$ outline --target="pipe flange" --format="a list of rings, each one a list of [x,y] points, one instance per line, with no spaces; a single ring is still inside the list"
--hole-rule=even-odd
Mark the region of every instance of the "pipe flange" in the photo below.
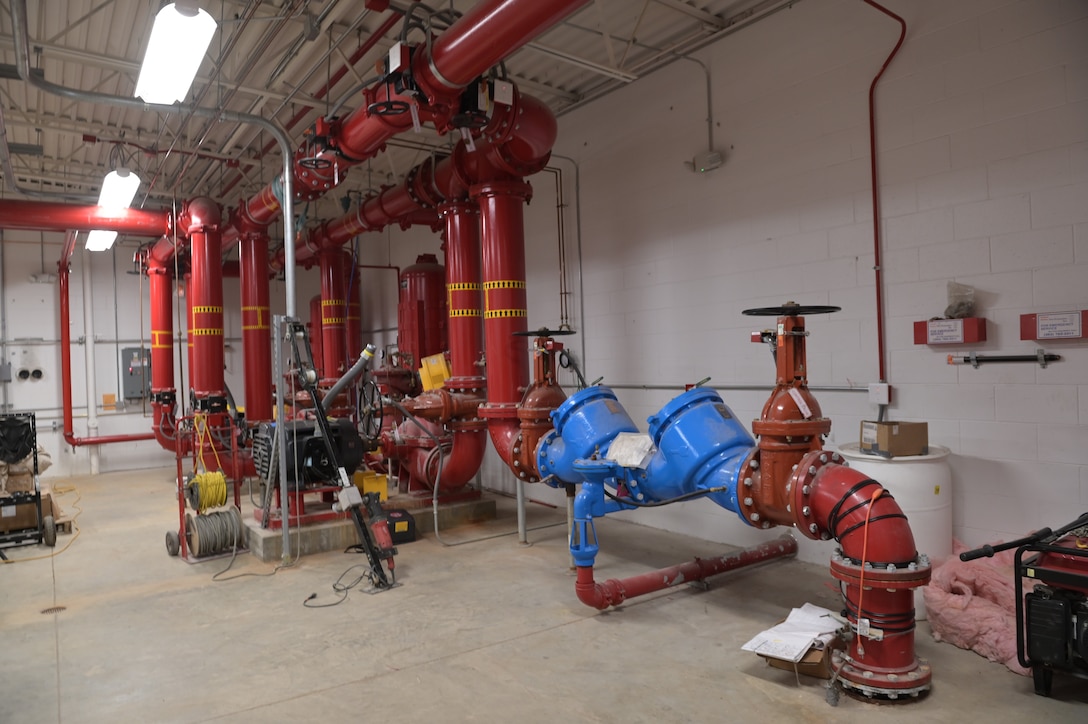
[[[775,523],[762,516],[757,505],[757,496],[761,483],[760,460],[760,451],[757,446],[742,464],[738,477],[737,496],[738,513],[746,523],[754,527],[768,529]]]
[[[884,671],[866,668],[865,664],[840,651],[834,651],[831,665],[839,670],[839,680],[842,686],[867,698],[896,699],[907,697],[916,698],[931,689],[932,670],[927,660],[923,658],[915,659],[912,669],[896,671]]]
[[[846,465],[845,461],[839,453],[826,450],[818,450],[806,454],[795,467],[788,483],[786,492],[792,496],[792,513],[795,527],[805,536],[815,540],[829,540],[831,536],[830,532],[820,527],[816,522],[811,502],[815,479],[820,470],[827,465]]]
[[[837,550],[830,561],[830,570],[833,577],[848,584],[862,585],[863,580],[866,587],[875,587],[890,590],[914,589],[925,585],[930,581],[932,569],[928,557],[918,556],[912,561],[906,564],[865,565],[864,572],[861,565],[851,559],[843,557]]]

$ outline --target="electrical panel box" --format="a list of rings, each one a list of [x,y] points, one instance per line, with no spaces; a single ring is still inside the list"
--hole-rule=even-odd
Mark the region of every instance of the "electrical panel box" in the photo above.
[[[122,348],[120,361],[123,384],[123,399],[128,400],[138,400],[148,398],[150,394],[150,357],[149,350],[145,348]]]

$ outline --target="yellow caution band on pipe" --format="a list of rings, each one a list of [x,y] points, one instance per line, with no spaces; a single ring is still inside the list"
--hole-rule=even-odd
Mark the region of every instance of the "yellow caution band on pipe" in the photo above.
[[[191,309],[194,314],[209,313],[223,313],[223,306],[195,306]]]
[[[490,310],[485,313],[485,319],[506,318],[523,317],[527,317],[527,310],[523,309],[501,309],[499,310]]]
[[[191,336],[223,336],[223,328],[195,328],[188,331]]]
[[[481,316],[479,310],[475,309],[451,309],[448,314],[450,318],[465,317],[477,317]]]

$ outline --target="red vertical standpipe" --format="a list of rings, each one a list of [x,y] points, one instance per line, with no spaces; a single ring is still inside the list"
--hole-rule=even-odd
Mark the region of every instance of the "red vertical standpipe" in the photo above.
[[[243,236],[240,243],[242,314],[242,333],[245,376],[244,384],[246,417],[249,421],[266,421],[272,419],[272,398],[269,287],[268,266],[268,235],[251,233]]]
[[[452,378],[449,382],[464,388],[470,382],[472,387],[482,387],[483,380],[477,363],[483,355],[483,331],[481,323],[481,284],[479,214],[478,208],[467,201],[452,201],[444,204],[439,208],[446,225],[446,270],[451,371]]]
[[[193,350],[191,376],[191,384],[198,407],[210,403],[214,406],[225,400],[223,329],[223,287],[219,237],[221,217],[218,205],[210,199],[199,197],[189,202],[183,216],[190,239],[191,257],[191,282],[189,292],[191,316],[189,335]]]
[[[445,292],[446,271],[433,254],[422,254],[417,257],[415,264],[405,268],[400,275],[400,282],[398,309],[398,347],[401,353],[407,354],[416,368],[420,367],[424,358],[444,352],[448,348],[447,331],[447,296]]]
[[[164,426],[170,423],[165,418],[173,413],[174,403],[167,398],[175,395],[173,351],[173,317],[171,276],[166,266],[152,257],[147,261],[147,273],[149,281],[151,340],[151,387],[153,414],[153,426],[160,445],[169,450],[174,450],[174,441],[165,436]]]
[[[480,415],[489,419],[489,431],[497,451],[510,465],[512,444],[518,433],[517,406],[530,382],[526,338],[514,334],[527,332],[526,275],[524,248],[524,204],[531,194],[531,187],[522,180],[500,180],[472,187],[471,193],[480,206],[481,221],[484,319],[488,402],[480,408]]]
[[[337,380],[345,369],[345,325],[346,309],[344,269],[346,265],[345,252],[339,247],[320,250],[319,259],[321,282],[321,306],[322,350],[323,365],[321,369],[322,379]]]
[[[310,320],[308,328],[310,339],[311,352],[313,359],[314,369],[320,372],[324,368],[322,339],[323,339],[321,316],[322,316],[321,295],[314,295],[310,301]]]
[[[360,272],[357,265],[351,263],[345,269],[345,279],[348,292],[347,296],[346,333],[346,357],[352,365],[357,361],[363,350],[361,322],[361,301]]]

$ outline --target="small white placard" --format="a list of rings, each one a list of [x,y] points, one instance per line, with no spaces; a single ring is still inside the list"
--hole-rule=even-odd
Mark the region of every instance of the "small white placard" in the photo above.
[[[619,463],[622,467],[633,468],[646,468],[652,456],[654,449],[653,442],[649,435],[642,433],[619,433],[610,445],[607,452],[606,459]]]
[[[791,387],[789,390],[789,394],[794,401],[802,415],[806,419],[812,418],[812,412],[798,389]]]
[[[950,343],[960,343],[964,342],[963,319],[947,319],[945,320],[930,320],[927,324],[927,343],[931,344]]]
[[[863,422],[861,428],[862,443],[869,444],[876,444],[878,436],[876,423],[868,422]]]
[[[1076,339],[1082,337],[1081,315],[1079,311],[1067,312],[1043,313],[1037,314],[1037,339]]]
[[[13,505],[6,506],[0,507],[0,516],[5,518],[10,517],[16,516],[17,506]]]

